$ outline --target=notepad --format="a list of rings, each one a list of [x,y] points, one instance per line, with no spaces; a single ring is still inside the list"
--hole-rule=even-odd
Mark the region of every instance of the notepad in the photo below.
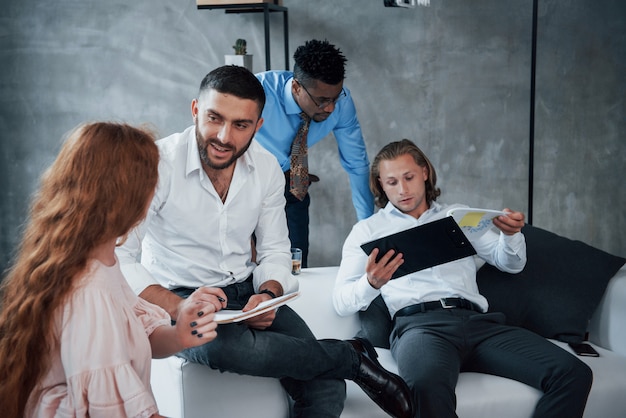
[[[474,255],[476,251],[467,238],[460,227],[452,217],[448,217],[421,225],[362,244],[361,248],[369,255],[375,247],[379,249],[378,260],[391,249],[403,254],[404,262],[391,277],[394,279],[421,270]]]
[[[224,324],[228,323],[239,322],[253,317],[277,308],[298,297],[301,294],[298,292],[294,292],[265,301],[261,303],[254,309],[245,312],[241,310],[221,310],[215,313],[215,322],[219,324]]]

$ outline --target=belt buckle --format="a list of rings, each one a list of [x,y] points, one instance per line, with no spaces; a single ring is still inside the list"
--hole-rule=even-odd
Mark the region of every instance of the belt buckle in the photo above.
[[[442,308],[447,309],[451,309],[457,307],[454,305],[448,305],[447,302],[447,298],[440,298],[439,301],[441,304]]]

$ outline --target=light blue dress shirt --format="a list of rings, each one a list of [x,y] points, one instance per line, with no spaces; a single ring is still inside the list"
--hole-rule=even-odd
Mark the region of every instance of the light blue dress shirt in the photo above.
[[[319,122],[311,121],[308,133],[307,142],[309,149],[332,132],[338,144],[341,165],[348,174],[352,191],[352,200],[359,220],[369,217],[374,211],[374,203],[373,196],[369,188],[369,160],[353,100],[348,89],[344,89],[346,93],[346,97],[336,102],[335,109],[325,121]],[[299,114],[303,111],[295,101],[291,91],[294,73],[287,71],[268,71],[256,75],[264,87],[266,95],[266,103],[262,115],[264,122],[255,139],[276,157],[283,171],[290,169],[290,148],[301,121]]]

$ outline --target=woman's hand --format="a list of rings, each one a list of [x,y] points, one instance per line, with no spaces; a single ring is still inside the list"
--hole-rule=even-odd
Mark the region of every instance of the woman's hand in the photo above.
[[[184,348],[194,347],[211,341],[215,339],[217,335],[216,329],[217,325],[214,320],[214,312],[222,309],[226,303],[226,299],[222,290],[218,288],[209,288],[201,287],[181,302],[179,309],[179,313],[176,319],[176,334],[179,341]]]

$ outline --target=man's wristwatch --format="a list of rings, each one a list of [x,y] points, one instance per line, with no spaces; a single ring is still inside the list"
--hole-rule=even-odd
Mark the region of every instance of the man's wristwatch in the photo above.
[[[276,294],[271,291],[267,289],[263,289],[258,292],[258,294],[267,294],[271,296],[272,298],[276,298],[277,297]]]

